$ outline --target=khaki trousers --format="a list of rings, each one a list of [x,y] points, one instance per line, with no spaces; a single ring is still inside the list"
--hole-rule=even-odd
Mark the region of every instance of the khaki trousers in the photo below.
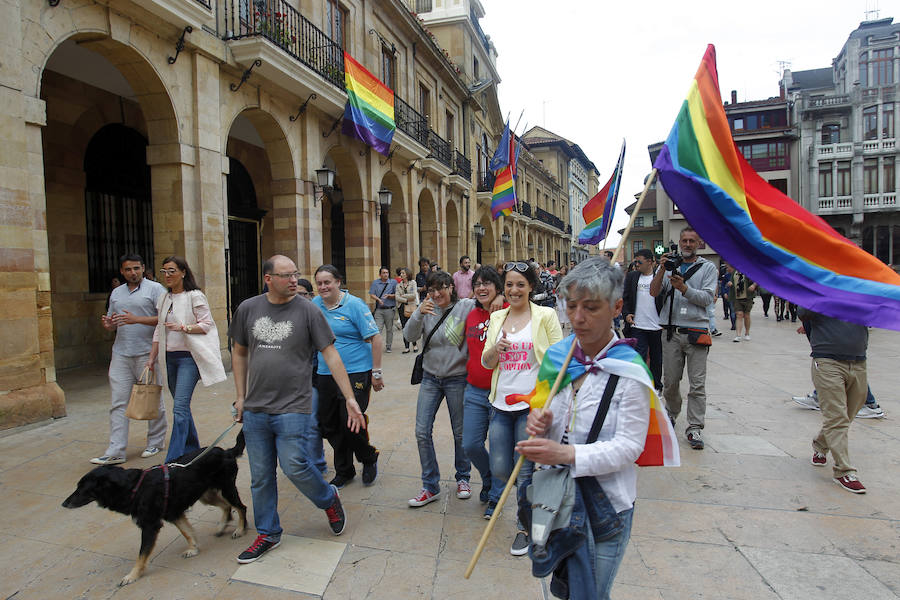
[[[833,461],[833,472],[835,479],[857,471],[850,463],[848,448],[848,434],[850,424],[865,402],[867,390],[867,380],[866,361],[842,361],[826,358],[814,358],[811,365],[812,380],[817,393],[823,422],[821,429],[812,442],[815,450],[824,454],[831,450]]]
[[[689,391],[687,397],[687,430],[704,429],[706,404],[705,385],[709,347],[690,344],[687,334],[675,331],[671,340],[667,340],[667,333],[664,328],[662,333],[663,355],[663,373],[664,389],[663,394],[669,414],[674,421],[681,412],[682,402],[680,391],[680,383],[686,365],[689,381]]]

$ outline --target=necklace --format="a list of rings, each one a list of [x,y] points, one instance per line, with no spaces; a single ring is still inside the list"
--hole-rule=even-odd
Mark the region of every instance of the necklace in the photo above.
[[[524,322],[519,318],[515,321],[510,320],[512,319],[507,318],[507,323],[510,329],[510,333],[516,333],[516,331],[521,329],[530,322],[530,313],[526,315]]]
[[[344,292],[340,292],[340,294],[336,303],[332,305],[328,305],[328,304],[325,305],[327,310],[333,310],[339,306],[343,300]]]

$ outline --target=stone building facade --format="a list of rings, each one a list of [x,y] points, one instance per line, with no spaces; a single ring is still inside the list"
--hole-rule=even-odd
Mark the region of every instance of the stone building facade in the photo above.
[[[0,352],[0,429],[65,414],[64,395],[56,383],[56,371],[107,362],[111,337],[99,324],[119,256],[128,250],[143,253],[149,270],[156,271],[163,256],[185,255],[209,299],[227,358],[227,324],[238,302],[261,291],[260,262],[275,252],[292,257],[306,278],[322,263],[334,263],[345,275],[350,292],[362,296],[381,265],[412,266],[421,255],[448,266],[480,247],[484,262],[501,262],[517,249],[503,244],[503,231],[516,231],[524,245],[543,228],[539,223],[490,220],[490,195],[479,191],[477,160],[492,153],[502,132],[494,49],[477,23],[484,10],[478,0],[465,1],[464,19],[429,25],[425,8],[441,8],[443,2],[335,0],[15,0],[0,7],[8,32],[0,49],[0,93],[5,105],[0,184],[0,303],[3,307]],[[390,155],[383,156],[339,130],[347,98],[344,88],[344,50],[394,90],[396,131]],[[331,185],[319,187],[318,175],[331,172]]]

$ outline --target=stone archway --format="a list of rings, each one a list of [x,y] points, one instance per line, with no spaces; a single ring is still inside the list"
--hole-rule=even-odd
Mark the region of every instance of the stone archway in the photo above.
[[[327,153],[324,162],[325,166],[335,171],[334,189],[327,194],[329,202],[323,202],[323,260],[331,262],[342,272],[346,285],[354,295],[365,298],[372,275],[368,265],[375,262],[376,240],[368,199],[363,196],[359,167],[348,149],[340,146],[333,146]]]
[[[398,267],[407,267],[415,274],[414,261],[410,251],[411,233],[409,229],[410,217],[406,196],[401,181],[394,172],[388,171],[384,175],[379,189],[388,189],[392,195],[392,204],[388,210],[382,209],[380,220],[381,224],[382,242],[381,265],[390,266],[393,275]]]
[[[457,204],[454,200],[450,199],[446,205],[446,214],[445,223],[447,250],[447,263],[446,270],[454,271],[462,254],[459,215]]]
[[[420,193],[418,201],[419,227],[419,256],[428,258],[434,263],[440,260],[438,243],[440,234],[440,229],[438,224],[436,207],[434,198],[428,189],[424,188]],[[441,265],[442,267],[447,268],[447,265]]]

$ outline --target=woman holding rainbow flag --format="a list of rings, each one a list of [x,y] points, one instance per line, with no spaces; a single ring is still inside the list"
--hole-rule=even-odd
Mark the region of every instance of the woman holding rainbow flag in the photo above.
[[[546,396],[572,345],[576,343],[562,386],[546,410],[536,408],[528,415],[526,432],[535,438],[518,442],[516,450],[528,460],[555,468],[568,468],[576,484],[572,519],[560,531],[580,530],[582,541],[572,555],[559,556],[571,551],[572,538],[552,533],[541,541],[544,545],[531,547],[534,573],[555,573],[550,590],[559,597],[607,599],[630,537],[637,478],[635,462],[644,450],[647,434],[654,391],[646,366],[627,340],[619,340],[612,328],[613,319],[622,309],[623,273],[603,258],[595,257],[578,264],[560,283],[559,294],[566,299],[566,308],[574,333],[548,349],[542,365],[536,392]],[[535,396],[531,406],[544,406]],[[540,516],[535,515],[535,537]]]

